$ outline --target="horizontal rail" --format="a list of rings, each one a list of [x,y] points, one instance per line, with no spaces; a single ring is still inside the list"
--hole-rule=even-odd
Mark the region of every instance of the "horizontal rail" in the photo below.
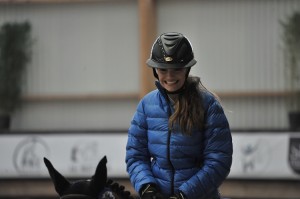
[[[53,94],[49,95],[45,94],[37,95],[31,95],[23,96],[23,100],[28,102],[32,102],[55,101],[97,101],[120,100],[138,100],[139,98],[139,94],[137,93],[120,93],[102,94],[98,94],[94,93],[96,94]],[[295,94],[295,92],[287,91],[231,91],[221,91],[219,92],[214,92],[216,95],[223,99],[230,98],[237,98],[258,97],[262,98],[267,97],[287,97],[291,96]]]

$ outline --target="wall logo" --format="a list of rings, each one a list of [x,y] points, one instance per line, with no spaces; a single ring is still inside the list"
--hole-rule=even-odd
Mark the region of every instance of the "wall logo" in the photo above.
[[[28,175],[33,174],[39,174],[43,166],[43,157],[48,157],[50,153],[49,147],[47,145],[43,140],[37,137],[30,137],[23,140],[19,143],[17,145],[14,151],[13,158],[13,164],[16,170],[19,174],[24,174]]]
[[[270,153],[268,153],[268,147],[265,143],[261,143],[260,140],[254,140],[247,143],[246,143],[241,147],[241,151],[242,157],[241,155],[242,170],[244,173],[248,173],[259,172],[264,171],[267,166],[268,166],[269,162]]]
[[[289,156],[288,154],[289,160],[289,164],[290,166],[293,170],[295,172],[298,174],[300,174],[300,138],[290,138],[289,147]]]
[[[98,143],[94,141],[86,142],[84,142],[80,141],[71,148],[71,152],[70,156],[72,165],[70,169],[74,173],[78,173],[83,174],[81,173],[89,174],[94,171],[95,167],[95,163],[96,165],[98,160],[99,154]]]

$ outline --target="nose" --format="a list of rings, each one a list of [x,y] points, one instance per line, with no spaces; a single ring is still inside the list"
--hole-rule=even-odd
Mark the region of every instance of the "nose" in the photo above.
[[[167,69],[166,74],[166,76],[170,76],[168,77],[173,76],[175,75],[175,70],[171,69]]]
[[[165,74],[167,77],[172,76],[174,74],[169,70],[167,70]]]

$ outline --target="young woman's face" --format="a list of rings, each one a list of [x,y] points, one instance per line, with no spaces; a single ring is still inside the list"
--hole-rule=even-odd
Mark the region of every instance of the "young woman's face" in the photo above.
[[[184,85],[186,77],[186,72],[187,72],[186,68],[174,69],[163,69],[158,68],[156,71],[158,75],[160,83],[167,91],[172,92],[176,91],[182,87]]]

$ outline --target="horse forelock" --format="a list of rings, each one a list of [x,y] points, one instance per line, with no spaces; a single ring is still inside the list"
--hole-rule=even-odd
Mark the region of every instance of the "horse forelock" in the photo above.
[[[116,193],[113,192],[110,188],[106,187],[99,193],[98,198],[99,199],[119,199],[119,198]]]

